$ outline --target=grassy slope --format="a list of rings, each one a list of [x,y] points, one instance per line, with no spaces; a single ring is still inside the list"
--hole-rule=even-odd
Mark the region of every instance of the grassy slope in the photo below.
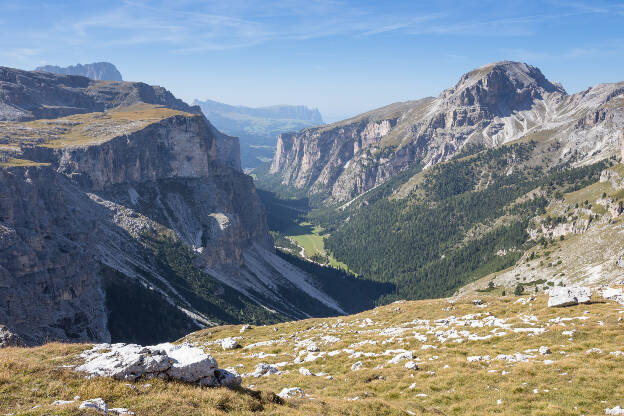
[[[216,357],[222,368],[242,364],[241,372],[251,372],[259,362],[274,363],[288,361],[283,374],[257,378],[244,378],[244,386],[263,393],[253,393],[250,389],[234,392],[223,389],[208,389],[157,380],[128,383],[106,379],[87,380],[59,365],[76,364],[75,356],[87,346],[54,344],[32,349],[11,348],[0,351],[0,413],[78,415],[75,406],[51,407],[50,402],[59,399],[102,397],[110,406],[127,407],[141,415],[251,414],[255,410],[262,414],[283,415],[316,415],[445,414],[558,415],[603,414],[605,408],[624,404],[624,374],[620,371],[624,358],[607,354],[621,349],[624,342],[624,324],[618,321],[624,312],[622,307],[594,296],[595,303],[566,308],[547,308],[545,295],[523,306],[514,296],[498,297],[485,295],[480,297],[488,306],[481,308],[467,300],[451,305],[446,299],[395,303],[356,315],[339,318],[314,319],[253,328],[243,334],[239,342],[244,346],[261,341],[283,339],[284,343],[225,352],[207,342],[230,336],[241,336],[238,326],[226,326],[208,329],[189,335],[185,340],[204,346]],[[514,328],[541,327],[547,332],[534,336],[505,329],[506,335],[479,341],[438,343],[433,333],[439,330],[466,330],[481,336],[491,334],[492,327],[476,328],[460,325],[427,331],[419,328],[414,319],[432,320],[476,313],[503,318]],[[378,352],[401,348],[413,351],[420,359],[420,370],[408,370],[402,364],[388,364],[392,356],[351,358],[345,353],[301,364],[291,363],[296,355],[295,341],[313,339],[323,352],[348,348],[363,352]],[[553,353],[545,357],[535,353],[528,363],[511,363],[495,360],[485,363],[468,363],[466,356],[510,354],[536,348],[548,345]],[[272,403],[267,392],[295,386],[300,387],[310,396],[305,399],[293,399],[282,405]],[[410,328],[399,337],[381,336],[380,330],[395,327]],[[333,379],[299,375],[300,366],[315,372],[328,372]],[[329,344],[319,338],[327,335],[337,336],[341,341]],[[549,320],[559,317],[587,318],[556,323]],[[351,372],[351,364],[362,360],[364,369]],[[377,345],[349,346],[363,340],[377,341]],[[251,354],[262,352],[276,356],[252,359]],[[414,338],[415,332],[428,337],[425,343]],[[604,352],[587,354],[587,349],[598,347]],[[435,345],[437,349],[421,350],[424,344]],[[366,317],[374,322],[369,326],[361,326]],[[569,330],[576,331],[572,337],[562,333]],[[554,362],[549,365],[544,363],[545,358]],[[43,407],[31,411],[36,404]]]

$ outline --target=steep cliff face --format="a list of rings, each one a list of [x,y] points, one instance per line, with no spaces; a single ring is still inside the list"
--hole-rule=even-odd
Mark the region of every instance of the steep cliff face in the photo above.
[[[241,172],[236,141],[218,132],[202,115],[140,102],[133,105],[51,119],[0,123],[4,134],[0,142],[0,322],[18,333],[29,345],[51,340],[95,341],[122,340],[149,342],[176,338],[193,329],[216,322],[271,321],[344,312],[337,301],[318,290],[315,278],[287,264],[274,254],[263,208],[256,194],[252,179]],[[114,91],[133,89],[133,84],[119,83]]]
[[[624,84],[602,84],[577,94],[568,95],[560,85],[548,81],[538,69],[526,64],[506,61],[484,66],[462,76],[458,83],[435,98],[395,104],[332,125],[302,130],[298,134],[280,135],[270,173],[279,176],[283,184],[326,196],[326,202],[345,201],[384,182],[398,172],[419,163],[426,167],[448,159],[468,145],[490,148],[519,139],[531,139],[551,144],[553,160],[583,163],[615,153],[617,142],[616,130],[624,125]]]

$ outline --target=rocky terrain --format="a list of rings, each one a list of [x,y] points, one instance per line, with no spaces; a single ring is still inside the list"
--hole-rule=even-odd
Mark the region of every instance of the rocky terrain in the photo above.
[[[306,127],[323,125],[323,121],[319,109],[310,109],[305,106],[282,105],[254,108],[242,106],[233,106],[210,100],[201,101],[196,99],[193,104],[199,106],[206,116],[220,131],[239,138],[241,143],[241,159],[243,168],[251,169],[271,160],[274,154],[276,138],[281,133],[298,131]]]
[[[328,415],[517,414],[567,415],[621,414],[624,380],[620,370],[624,355],[622,351],[623,301],[621,289],[560,287],[550,295],[524,296],[483,294],[458,298],[394,303],[355,315],[291,322],[268,326],[241,325],[215,327],[192,333],[173,345],[143,347],[128,345],[49,344],[35,348],[7,348],[0,350],[0,412],[14,414],[103,414],[108,408],[108,414],[169,415],[214,414]],[[243,385],[239,389],[204,387],[193,384],[205,374],[224,370]],[[166,376],[150,378],[148,372],[163,371]],[[548,303],[571,306],[549,307]],[[182,382],[170,381],[179,375]]]
[[[385,182],[400,172],[419,164],[424,168],[451,158],[463,150],[491,148],[519,140],[535,140],[549,148],[549,161],[535,161],[544,164],[585,164],[613,155],[617,150],[617,131],[624,127],[624,83],[600,84],[573,95],[567,94],[563,87],[546,79],[539,69],[523,63],[505,61],[484,66],[463,75],[456,85],[442,92],[438,97],[393,104],[338,123],[281,135],[278,139],[277,148],[269,173],[285,185],[311,195],[318,194],[328,203],[346,201]]]
[[[43,71],[61,75],[80,75],[95,80],[122,81],[122,75],[113,64],[106,62],[96,62],[98,63],[84,64],[86,65],[78,64],[74,66],[63,67],[52,65],[48,65],[37,67],[35,71]]]
[[[0,321],[31,345],[53,340],[92,341],[118,340],[152,342],[176,338],[195,329],[217,323],[249,321],[262,322],[345,313],[339,301],[324,293],[318,280],[275,255],[264,212],[250,177],[241,173],[237,139],[219,133],[196,107],[189,107],[162,88],[139,83],[93,81],[80,76],[64,76],[0,68],[0,86],[0,144]]]
[[[152,86],[139,82],[127,82],[95,81],[82,76],[60,75],[45,72],[27,71],[12,68],[0,67],[0,121],[26,121],[38,119],[50,119],[75,114],[94,112],[102,112],[108,109],[142,103],[158,105],[195,114],[201,114],[199,107],[192,107],[177,98],[167,90],[159,86]]]

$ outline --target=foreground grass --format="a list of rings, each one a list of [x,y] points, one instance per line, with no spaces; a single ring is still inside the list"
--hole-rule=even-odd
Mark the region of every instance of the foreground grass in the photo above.
[[[76,365],[76,356],[86,345],[49,344],[40,348],[0,350],[0,413],[75,415],[78,409],[50,406],[52,400],[101,397],[112,407],[128,407],[139,415],[253,414],[292,415],[384,415],[439,414],[559,415],[604,414],[604,409],[624,404],[624,356],[608,354],[624,348],[623,307],[595,296],[594,304],[558,309],[546,307],[546,295],[520,304],[514,296],[502,297],[483,295],[481,299],[487,306],[476,306],[468,299],[452,304],[442,300],[395,303],[356,315],[339,318],[313,319],[259,327],[240,333],[240,326],[220,326],[191,334],[183,340],[200,346],[215,356],[221,368],[234,367],[241,373],[253,372],[257,363],[287,363],[280,367],[282,374],[256,378],[244,377],[242,390],[210,389],[159,380],[138,381],[131,383],[102,378],[88,380],[61,365]],[[412,350],[420,367],[417,371],[406,368],[404,362],[390,363],[395,354],[381,355],[385,350]],[[531,350],[529,362],[510,362],[494,359],[499,354],[512,354],[535,349],[547,345],[553,353],[545,356]],[[269,392],[278,392],[285,387],[301,387],[307,395],[304,399],[290,399],[280,405]],[[464,332],[461,344],[450,338],[442,343],[436,336],[449,331],[469,331],[473,336],[484,337],[497,332],[505,334],[471,342]],[[217,340],[236,336],[243,349],[222,352]],[[505,319],[506,328],[472,325],[489,316]],[[295,357],[308,358],[321,353],[340,350],[339,354],[296,364]],[[441,326],[433,320],[465,317],[453,325]],[[299,371],[301,367],[331,376],[303,376]],[[467,357],[489,355],[493,358],[483,362],[468,362]],[[302,352],[310,342],[316,343],[321,352]],[[517,328],[528,328],[543,333],[513,332]],[[362,361],[362,370],[352,371],[351,365]],[[273,341],[271,345],[252,345],[262,341]],[[600,348],[600,352],[586,353],[590,348]]]

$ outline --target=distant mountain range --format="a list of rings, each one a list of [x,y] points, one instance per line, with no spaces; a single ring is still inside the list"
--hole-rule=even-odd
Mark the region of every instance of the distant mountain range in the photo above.
[[[264,162],[268,162],[272,159],[275,148],[277,137],[281,133],[298,131],[304,128],[323,124],[323,119],[318,109],[311,109],[305,106],[279,105],[257,108],[230,105],[210,100],[201,101],[195,100],[193,104],[200,106],[202,111],[215,127],[227,134],[239,137],[241,145],[241,160],[244,168],[253,168]]]
[[[63,67],[51,65],[41,66],[36,68],[36,71],[44,71],[56,74],[65,75],[78,75],[87,77],[94,80],[99,80],[122,81],[122,75],[114,65],[108,62],[96,62],[98,63],[84,64],[86,65],[79,64],[72,66]]]

